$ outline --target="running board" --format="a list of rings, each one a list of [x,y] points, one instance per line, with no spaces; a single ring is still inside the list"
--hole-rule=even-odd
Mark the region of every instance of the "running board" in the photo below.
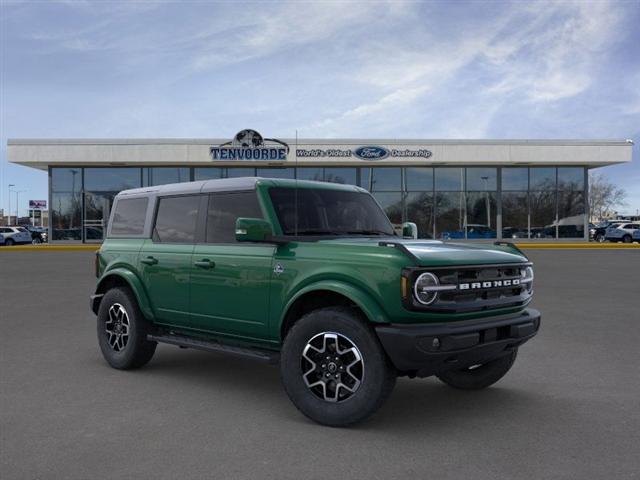
[[[226,345],[218,342],[205,340],[179,335],[157,335],[147,334],[147,340],[174,345],[184,348],[190,348],[213,352],[221,352],[261,361],[272,364],[278,364],[280,356],[278,352],[260,349]]]

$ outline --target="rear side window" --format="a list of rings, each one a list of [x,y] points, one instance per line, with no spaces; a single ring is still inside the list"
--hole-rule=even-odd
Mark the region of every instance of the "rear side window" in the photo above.
[[[144,198],[121,199],[116,203],[110,234],[119,236],[136,235],[142,235],[144,228],[148,202],[148,198]]]
[[[153,232],[153,241],[167,243],[194,243],[195,239],[196,225],[200,195],[189,195],[184,196],[160,198],[157,213],[155,226]]]
[[[206,243],[235,243],[235,226],[237,218],[241,217],[252,218],[263,218],[263,216],[258,202],[255,191],[246,192],[211,194],[209,198],[208,209],[206,233]]]

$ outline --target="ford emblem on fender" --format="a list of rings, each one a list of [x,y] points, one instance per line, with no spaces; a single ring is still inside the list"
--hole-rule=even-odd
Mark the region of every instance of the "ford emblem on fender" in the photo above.
[[[358,148],[353,152],[358,157],[365,160],[378,160],[383,159],[389,156],[389,152],[386,148],[378,146],[363,146]]]

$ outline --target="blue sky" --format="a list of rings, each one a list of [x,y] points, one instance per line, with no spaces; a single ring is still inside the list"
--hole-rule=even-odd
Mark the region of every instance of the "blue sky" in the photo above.
[[[640,208],[640,1],[564,2],[417,2],[391,1],[343,2],[71,1],[1,1],[1,29],[0,206],[8,207],[7,184],[14,183],[20,191],[23,212],[28,198],[46,198],[46,173],[6,163],[6,138],[39,137],[228,137],[248,126],[274,137],[293,137],[296,129],[302,137],[487,138],[634,138],[634,162],[604,169],[611,180],[629,191],[627,213]]]

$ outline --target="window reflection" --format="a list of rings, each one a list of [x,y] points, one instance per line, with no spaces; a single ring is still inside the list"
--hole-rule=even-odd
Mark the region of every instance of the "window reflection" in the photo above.
[[[406,221],[416,223],[418,230],[418,238],[424,238],[428,239],[433,238],[434,218],[433,195],[431,192],[412,192],[407,195],[405,200],[406,210]]]
[[[219,179],[223,177],[223,169],[214,167],[207,167],[203,168],[194,168],[194,181],[214,179]]]
[[[513,239],[528,238],[528,196],[526,191],[524,192],[502,192],[502,237],[505,239]]]
[[[424,168],[405,168],[405,177],[406,191],[433,191],[433,168]]]
[[[344,184],[354,185],[357,183],[356,178],[356,168],[324,168],[324,181],[326,182]]]
[[[110,191],[117,192],[128,189],[141,187],[141,168],[84,168],[84,187],[85,191],[98,192],[106,192]]]
[[[544,191],[540,192],[530,192],[530,217],[531,219],[530,238],[555,238],[556,199],[555,191]]]
[[[584,195],[582,191],[567,191],[558,193],[558,238],[584,238],[585,207],[584,200]]]
[[[493,191],[497,190],[497,168],[467,168],[466,179],[466,191]]]
[[[387,167],[377,167],[375,168],[365,168],[361,169],[361,186],[372,192],[389,191],[401,191],[401,168]]]
[[[584,168],[576,167],[560,167],[558,170],[558,190],[572,190],[576,191],[578,190],[582,191],[584,188]]]
[[[51,168],[51,188],[52,192],[79,192],[82,188],[82,168]]]
[[[510,168],[502,168],[502,190],[504,191],[508,190],[517,191],[524,191],[528,190],[528,168]]]
[[[383,209],[393,224],[398,225],[402,224],[402,198],[400,192],[391,193],[385,192],[383,193],[374,193],[374,197]]]
[[[299,168],[296,170],[298,179],[302,180],[323,181],[324,177],[323,168],[319,167],[307,167],[305,168]]]
[[[467,221],[467,239],[496,238],[497,234],[496,229],[496,215],[497,209],[496,196],[495,192],[468,192],[466,195]]]
[[[53,192],[51,198],[51,203],[50,207],[51,213],[52,240],[74,240],[78,241],[82,239],[81,228],[81,197],[79,193],[57,193]]]
[[[538,167],[530,169],[530,190],[555,190],[556,186],[556,168]]]
[[[463,189],[464,177],[464,168],[435,168],[435,191],[460,191]]]
[[[154,186],[175,183],[186,182],[190,181],[190,168],[185,168],[152,167],[154,168],[143,168],[143,186]]]
[[[266,178],[280,178],[293,179],[295,176],[295,170],[292,168],[258,168],[255,176]]]
[[[443,239],[459,239],[464,238],[464,208],[465,204],[463,192],[436,192],[435,197],[436,225],[436,238]]]
[[[225,178],[233,178],[248,177],[252,177],[256,176],[255,169],[253,168],[226,168],[225,171]]]

